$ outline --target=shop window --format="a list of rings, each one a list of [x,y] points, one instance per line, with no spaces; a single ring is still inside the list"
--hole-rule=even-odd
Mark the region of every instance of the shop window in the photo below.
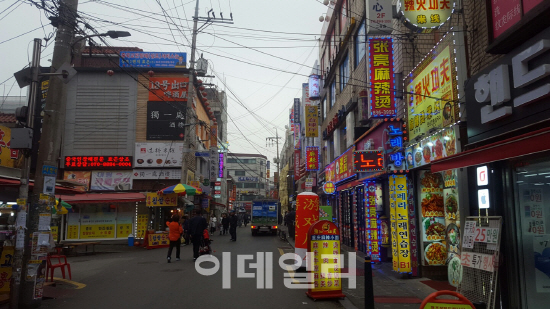
[[[360,26],[356,35],[355,40],[355,67],[358,67],[359,64],[366,54],[366,30],[365,21],[363,21]]]
[[[514,168],[514,181],[517,205],[516,209],[519,240],[520,268],[524,297],[528,309],[537,309],[548,308],[548,296],[550,292],[550,232],[547,225],[550,220],[550,161],[528,162],[521,167]]]
[[[349,58],[347,54],[346,54],[340,66],[340,91],[343,91],[348,82],[350,73],[349,62]]]
[[[321,107],[322,109],[322,119],[323,121],[327,118],[326,117],[327,106],[326,105],[327,101],[325,96],[322,101]]]
[[[333,80],[330,87],[330,109],[335,105],[336,97],[336,80]]]
[[[236,188],[243,188],[244,187],[244,183],[238,182],[236,184]]]

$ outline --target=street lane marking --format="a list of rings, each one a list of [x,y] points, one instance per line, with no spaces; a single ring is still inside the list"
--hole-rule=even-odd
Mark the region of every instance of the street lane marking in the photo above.
[[[76,288],[74,289],[81,289],[87,286],[86,285],[86,284],[81,283],[74,281],[66,279],[54,277],[54,281],[59,281],[67,283],[75,286]]]
[[[298,280],[294,279],[294,275],[295,273],[293,269],[288,265],[286,265],[287,271],[289,272],[290,276],[292,279],[292,283],[299,284],[300,282]],[[281,256],[284,255],[284,251],[280,248],[278,248],[279,252]]]

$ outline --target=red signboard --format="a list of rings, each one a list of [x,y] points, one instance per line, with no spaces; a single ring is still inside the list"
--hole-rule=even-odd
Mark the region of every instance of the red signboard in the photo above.
[[[309,171],[315,171],[319,170],[320,161],[320,157],[319,155],[320,151],[318,146],[309,146],[307,147],[306,148],[306,170]]]
[[[317,194],[310,192],[304,192],[297,195],[296,203],[295,246],[295,253],[299,255],[302,261],[302,265],[305,266],[305,261],[307,249],[307,234],[310,227],[319,220],[319,197]]]
[[[380,233],[378,221],[378,216],[376,212],[376,184],[373,182],[368,182],[365,188],[365,193],[364,193],[366,202],[365,213],[367,232],[367,240],[368,244],[367,253],[370,255],[373,262],[377,262],[381,261],[380,254]]]
[[[300,169],[299,171],[300,165],[300,150],[295,150],[294,155],[294,177],[296,181],[299,180],[300,176]]]
[[[365,172],[382,171],[384,168],[384,159],[382,151],[368,150],[361,151],[354,151],[354,172]]]
[[[542,0],[522,0],[523,4],[523,14],[525,14],[535,7],[536,6],[542,2],[544,1]]]
[[[491,0],[491,6],[493,29],[493,38],[496,38],[516,23],[521,20],[521,0]]]
[[[326,181],[338,182],[347,178],[354,175],[353,168],[353,157],[354,147],[351,147],[345,152],[335,160],[325,169]]]
[[[83,168],[81,169],[90,168],[99,169],[106,168],[110,169],[115,168],[132,168],[132,164],[133,160],[131,156],[66,156],[65,159],[65,168]]]
[[[393,117],[396,115],[394,70],[393,55],[393,43],[391,38],[373,38],[369,40],[369,72],[371,88],[370,89],[370,117]]]
[[[151,77],[149,83],[149,101],[176,101],[183,102],[187,101],[188,86],[189,82],[189,77]]]

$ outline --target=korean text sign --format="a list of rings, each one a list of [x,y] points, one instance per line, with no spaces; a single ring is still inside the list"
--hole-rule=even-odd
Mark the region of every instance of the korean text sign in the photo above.
[[[295,240],[295,252],[301,257],[303,262],[302,265],[305,266],[305,260],[308,243],[307,234],[310,227],[319,220],[319,197],[317,194],[310,192],[305,192],[298,194],[296,204]]]
[[[119,65],[122,67],[141,67],[164,68],[186,68],[186,63],[187,57],[186,53],[174,53],[152,52],[128,51],[120,51]]]
[[[406,175],[393,175],[389,177],[390,204],[391,212],[390,219],[391,223],[393,270],[401,273],[405,272],[407,273],[411,272],[411,257],[409,235],[409,218],[408,207],[407,184]]]
[[[340,237],[338,227],[333,223],[326,220],[316,222],[310,227],[308,233],[308,252],[313,253],[310,258],[307,264],[313,266],[313,270],[310,274],[310,282],[313,282],[314,287],[308,291],[313,298],[317,294],[336,291],[341,293],[341,275],[340,246]]]
[[[320,162],[320,151],[318,146],[309,146],[307,147],[306,148],[306,170],[309,171],[315,171],[319,170]]]
[[[189,77],[151,77],[149,80],[149,101],[187,101],[187,97],[189,81]]]
[[[407,79],[405,88],[408,93],[408,105],[409,139],[413,139],[423,133],[428,133],[430,129],[439,129],[449,125],[454,124],[456,118],[455,113],[458,113],[455,103],[458,99],[455,57],[452,48],[452,35],[448,35],[417,67]]]
[[[370,94],[370,115],[373,117],[392,117],[396,115],[395,92],[394,66],[393,59],[393,42],[391,38],[373,38],[369,40],[369,76],[371,85]]]
[[[132,168],[132,161],[133,161],[131,156],[66,156],[65,159],[65,168],[73,168],[77,169],[81,168],[85,169],[92,168],[98,169],[107,168]]]
[[[147,193],[146,201],[146,205],[147,207],[151,207],[158,206],[156,207],[169,206],[177,206],[177,194],[170,194],[160,195],[156,193]]]

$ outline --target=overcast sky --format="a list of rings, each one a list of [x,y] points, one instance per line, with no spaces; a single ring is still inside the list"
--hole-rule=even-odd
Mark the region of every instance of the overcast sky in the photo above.
[[[198,52],[203,53],[214,71],[210,70],[208,74],[218,76],[204,81],[216,84],[228,93],[228,139],[231,152],[262,153],[272,160],[276,155],[275,146],[266,147],[266,137],[275,136],[275,126],[281,136],[288,121],[288,111],[295,97],[301,97],[301,84],[307,82],[307,78],[318,55],[317,41],[323,24],[317,19],[327,11],[327,7],[317,0],[200,0],[199,16],[206,17],[209,10],[213,9],[218,18],[221,11],[226,19],[232,12],[234,25],[214,24],[204,28],[198,36],[197,43]],[[115,40],[107,39],[110,46],[137,46],[145,51],[164,52],[187,52],[189,62],[192,22],[196,0],[80,0],[78,10],[82,18],[101,33],[110,30],[125,30],[131,32],[132,37]],[[25,95],[26,89],[20,89],[12,75],[30,62],[33,39],[51,36],[54,30],[44,12],[26,0],[0,0],[0,54],[3,60],[0,75],[0,94],[12,96]],[[53,52],[53,37],[42,51],[41,66],[48,66]],[[223,84],[225,78],[227,89]]]

